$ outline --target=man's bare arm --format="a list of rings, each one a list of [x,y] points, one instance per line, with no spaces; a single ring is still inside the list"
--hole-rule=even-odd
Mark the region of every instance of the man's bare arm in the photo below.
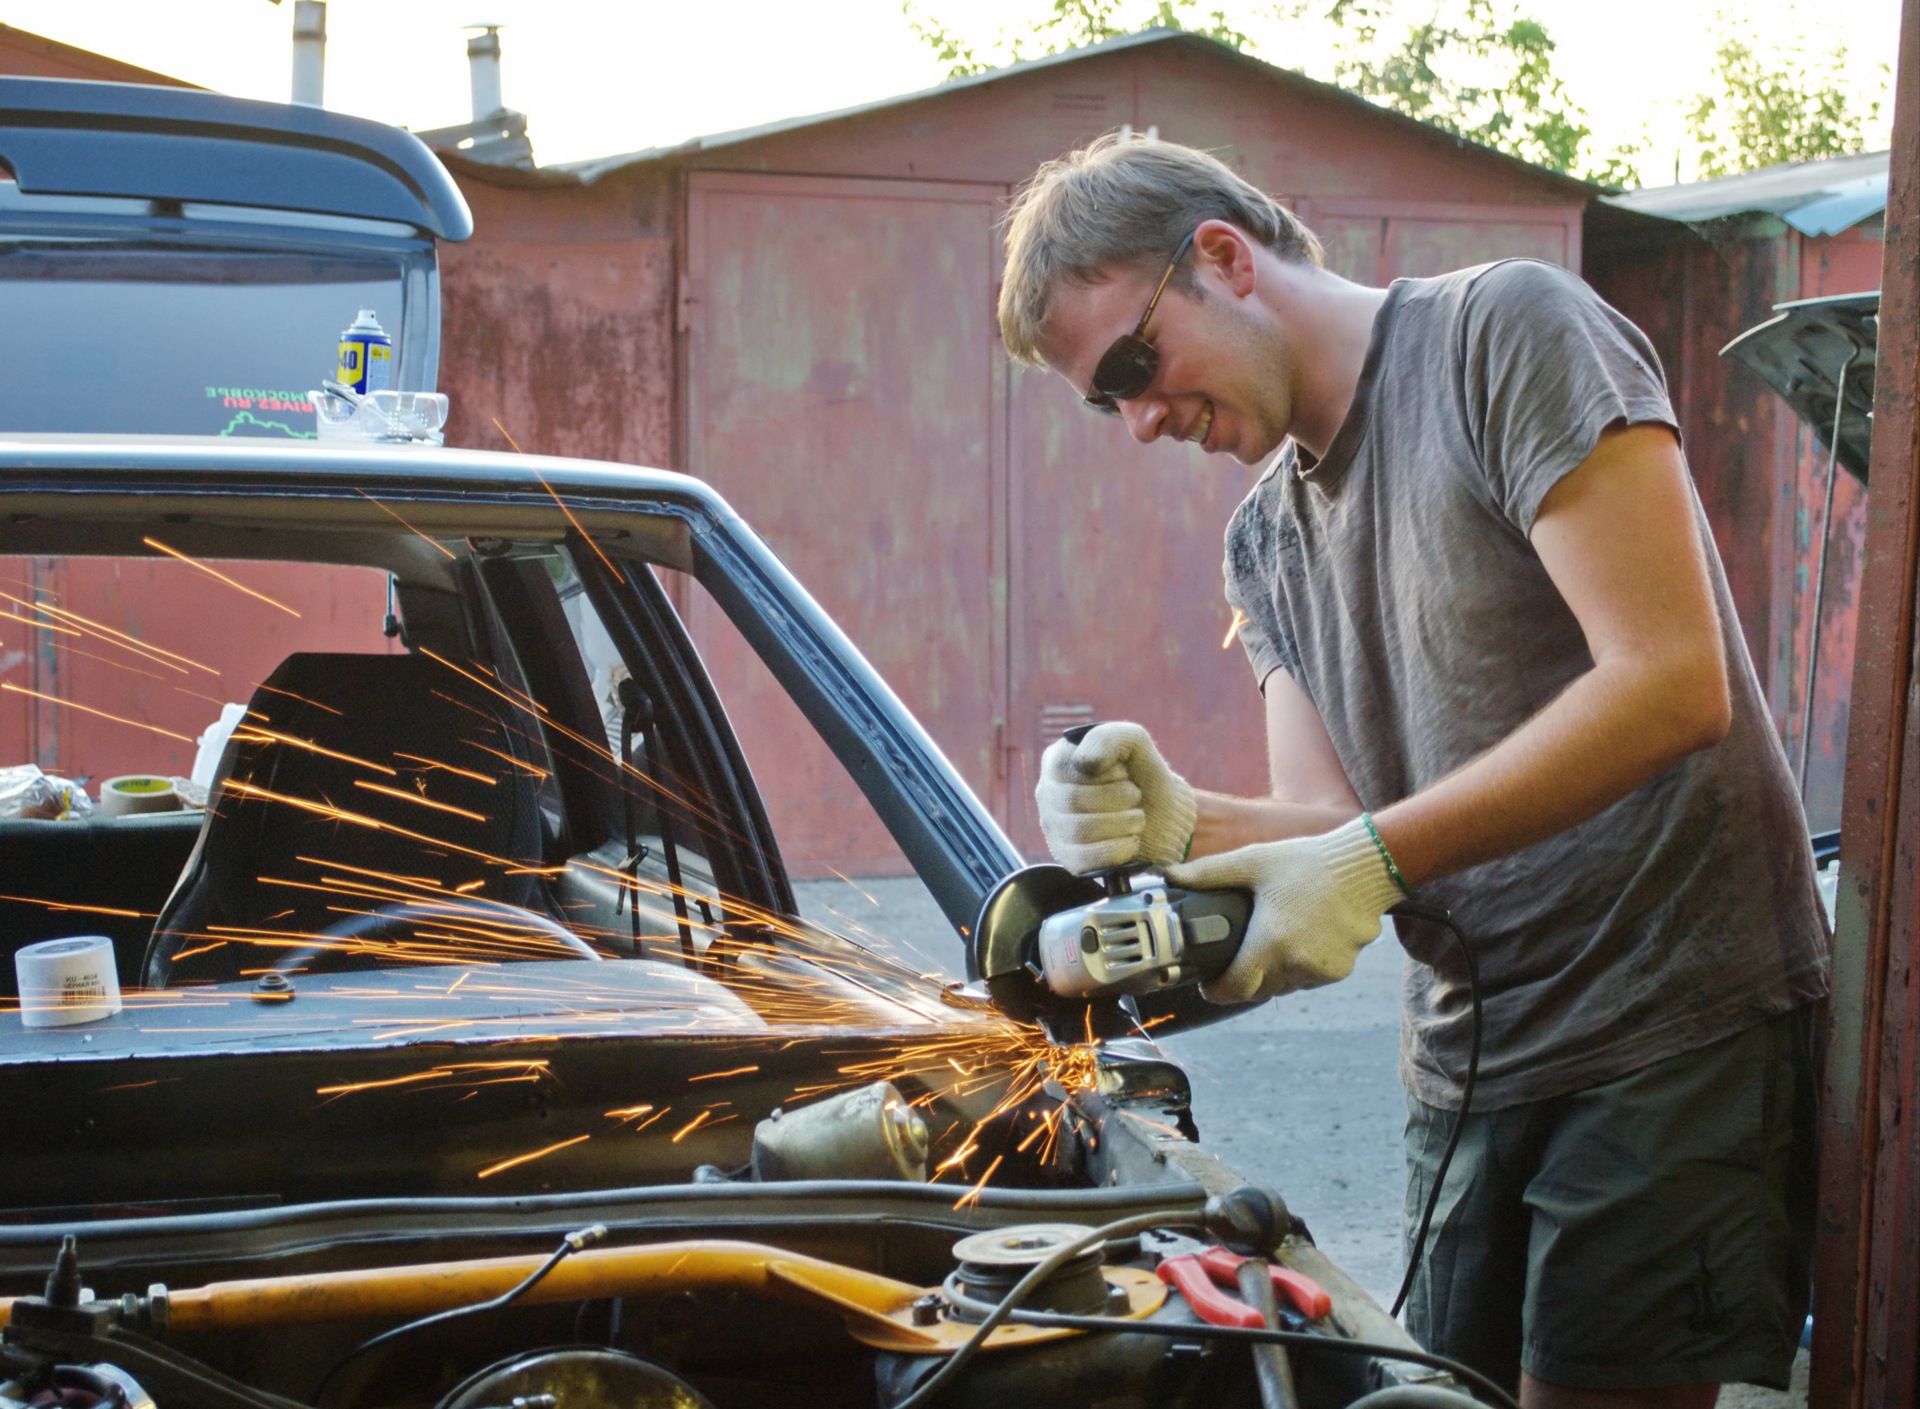
[[[1668,428],[1649,425],[1610,430],[1585,462],[1555,485],[1542,503],[1531,537],[1541,560],[1584,632],[1595,665],[1513,735],[1444,779],[1374,815],[1375,825],[1412,886],[1521,849],[1591,817],[1691,753],[1722,740],[1731,724],[1726,655],[1680,447]]]
[[[1270,795],[1256,799],[1196,790],[1197,819],[1191,854],[1197,857],[1230,850],[1253,843],[1321,833],[1357,816],[1362,809],[1341,764],[1322,719],[1312,701],[1284,669],[1274,669],[1263,682],[1270,779]]]

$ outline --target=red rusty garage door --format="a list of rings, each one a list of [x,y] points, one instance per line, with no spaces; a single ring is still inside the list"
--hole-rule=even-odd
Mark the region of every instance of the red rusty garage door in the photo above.
[[[1004,817],[1005,786],[996,773],[996,732],[1004,714],[1004,534],[995,507],[1004,497],[1004,362],[991,312],[999,248],[994,223],[1006,192],[998,186],[711,173],[690,176],[682,313],[688,352],[687,464],[719,489],[770,543],[927,727],[968,782]],[[774,827],[795,873],[884,874],[901,868],[898,854],[848,779],[714,609],[695,599],[688,616],[768,800]]]

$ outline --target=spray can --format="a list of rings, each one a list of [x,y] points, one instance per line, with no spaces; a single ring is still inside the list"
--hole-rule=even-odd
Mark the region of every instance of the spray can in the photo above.
[[[341,334],[337,380],[363,395],[391,388],[393,342],[382,328],[372,310],[362,309],[351,326]]]

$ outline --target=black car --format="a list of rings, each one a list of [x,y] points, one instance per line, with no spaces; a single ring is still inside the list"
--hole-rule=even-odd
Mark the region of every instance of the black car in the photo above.
[[[1315,1245],[1278,1196],[1246,1185],[1197,1142],[1184,1075],[1144,1035],[1218,1015],[1186,994],[1009,1014],[1000,956],[1021,951],[1048,906],[1080,903],[1087,882],[1008,891],[1019,856],[919,726],[760,540],[703,484],[658,470],[310,436],[312,410],[284,412],[287,435],[170,437],[143,419],[76,434],[58,380],[0,405],[0,765],[85,777],[92,808],[0,821],[0,937],[26,977],[0,1015],[0,1104],[8,1131],[0,1195],[0,1409],[345,1409],[600,1409],[601,1405],[1346,1404],[1383,1387],[1406,1403],[1451,1382]],[[0,287],[92,297],[117,273],[122,313],[158,287],[163,305],[242,247],[324,289],[345,260],[387,265],[409,311],[433,302],[432,237],[461,234],[459,197],[424,147],[352,120],[196,94],[0,83],[0,150],[20,188],[0,200]],[[747,759],[755,747],[820,750],[863,797],[950,933],[953,976],[798,897],[794,859],[831,854],[800,826],[777,835]],[[743,741],[687,620],[789,707],[799,722],[769,742]],[[133,332],[62,325],[76,356],[105,357]],[[403,390],[431,390],[431,358],[401,341]],[[262,149],[296,176],[249,197]],[[333,303],[299,316],[305,346],[339,324]],[[155,405],[175,408],[212,370],[205,364]],[[1274,1259],[1247,1281],[1227,1245]],[[247,199],[298,218],[239,218]],[[291,361],[281,391],[312,389]]]

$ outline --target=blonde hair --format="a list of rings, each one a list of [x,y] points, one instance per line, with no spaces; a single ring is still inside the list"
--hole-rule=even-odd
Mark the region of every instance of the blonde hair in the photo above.
[[[1155,277],[1180,241],[1206,219],[1226,220],[1280,256],[1320,266],[1324,261],[1319,241],[1294,215],[1206,152],[1171,142],[1126,137],[1115,132],[1064,157],[1044,163],[1015,195],[1006,222],[1007,262],[997,310],[1002,336],[1010,355],[1029,364],[1041,363],[1038,347],[1054,291],[1063,280],[1089,285],[1124,267],[1150,267]],[[1195,287],[1190,265],[1183,261],[1172,285],[1186,290]]]

